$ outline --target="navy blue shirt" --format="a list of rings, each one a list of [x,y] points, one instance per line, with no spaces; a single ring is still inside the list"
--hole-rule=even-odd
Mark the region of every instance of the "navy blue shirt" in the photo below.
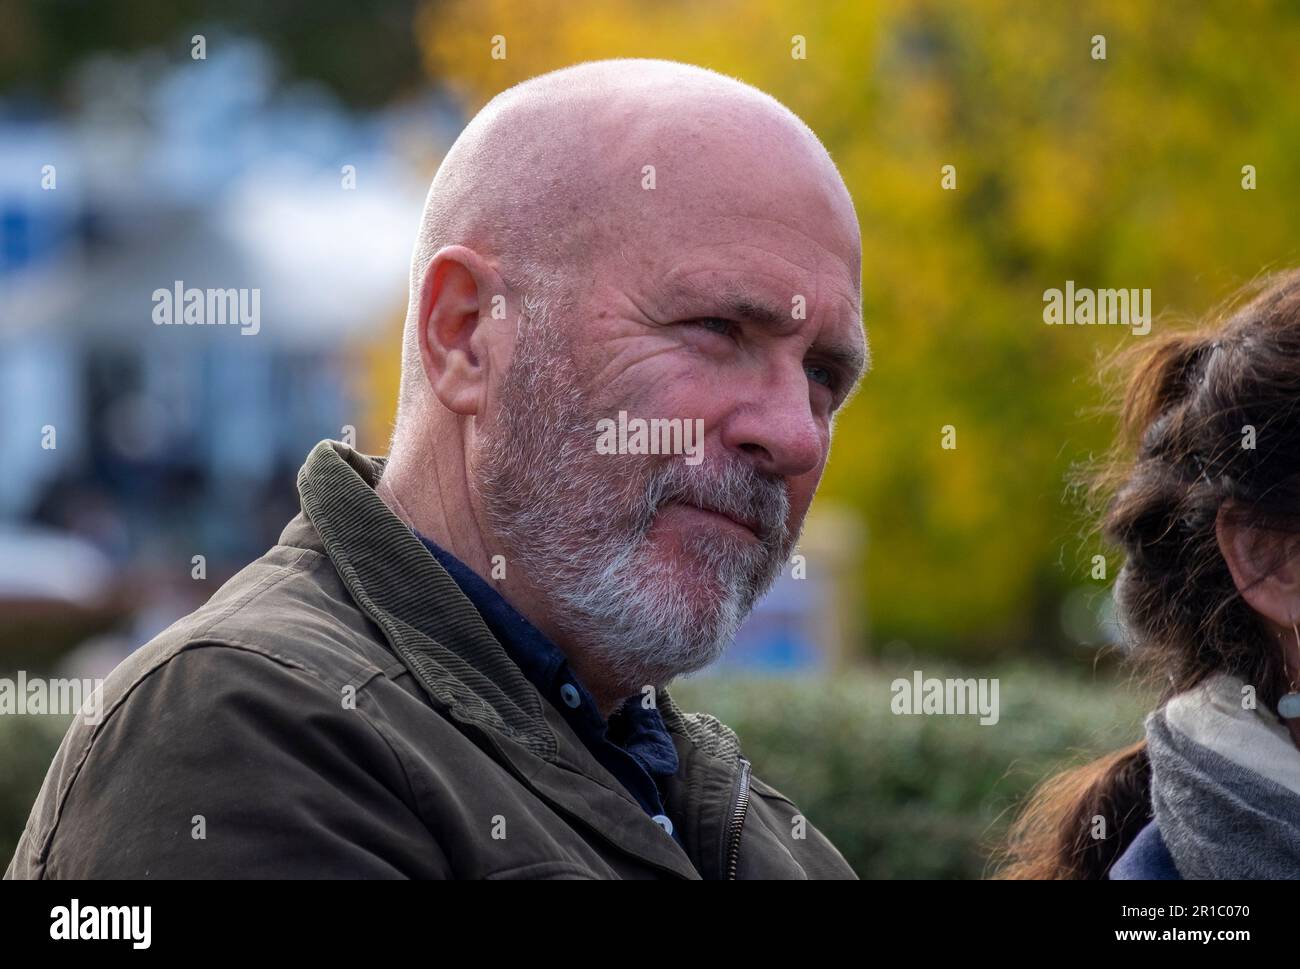
[[[667,781],[678,771],[678,757],[674,744],[657,708],[642,706],[639,695],[630,696],[606,722],[593,698],[570,669],[566,655],[489,584],[456,557],[417,532],[415,533],[458,585],[522,673],[562,715],[596,760],[618,779],[644,810],[681,843],[665,812],[663,801]]]

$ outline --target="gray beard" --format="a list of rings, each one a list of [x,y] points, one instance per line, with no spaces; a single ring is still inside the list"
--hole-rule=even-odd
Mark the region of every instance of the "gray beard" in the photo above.
[[[591,409],[570,356],[558,343],[555,326],[544,316],[523,327],[503,389],[500,413],[480,436],[475,483],[485,514],[510,563],[548,603],[549,618],[570,645],[579,648],[630,693],[700,669],[719,658],[756,602],[775,582],[796,541],[787,528],[788,496],[781,480],[762,475],[740,459],[689,466],[680,458],[597,454],[595,445],[598,414]],[[676,561],[669,561],[647,536],[660,506],[680,499],[759,522],[759,540],[716,529],[692,533],[682,542]]]

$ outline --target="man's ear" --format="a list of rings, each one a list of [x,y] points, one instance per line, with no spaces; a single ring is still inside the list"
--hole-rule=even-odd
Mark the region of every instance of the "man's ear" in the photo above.
[[[1239,592],[1252,609],[1280,629],[1289,630],[1300,615],[1300,556],[1295,537],[1251,527],[1240,520],[1237,507],[1228,501],[1220,507],[1216,521],[1217,542]]]
[[[490,350],[492,307],[505,299],[506,285],[494,268],[478,252],[461,245],[446,246],[437,252],[426,269],[421,285],[418,326],[420,355],[426,377],[435,396],[451,412],[464,415],[479,414],[485,397],[491,357]]]

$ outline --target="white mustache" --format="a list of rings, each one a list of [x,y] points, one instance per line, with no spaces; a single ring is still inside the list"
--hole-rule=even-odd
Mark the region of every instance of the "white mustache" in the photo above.
[[[783,546],[788,537],[789,498],[783,481],[763,476],[744,463],[730,463],[719,473],[701,471],[704,465],[688,468],[684,464],[672,463],[651,478],[645,496],[644,528],[648,530],[653,517],[665,504],[680,503],[719,513],[748,525],[765,544],[777,549]]]

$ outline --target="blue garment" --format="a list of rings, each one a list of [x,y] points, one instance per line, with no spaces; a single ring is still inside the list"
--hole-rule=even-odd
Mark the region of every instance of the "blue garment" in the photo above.
[[[561,714],[595,759],[626,788],[640,806],[681,844],[681,838],[668,820],[663,801],[667,781],[678,772],[677,750],[657,708],[642,706],[639,695],[630,696],[606,723],[594,699],[571,670],[566,655],[473,570],[444,549],[417,532],[417,535],[474,605],[497,640],[524,675]]]
[[[1152,820],[1138,834],[1130,845],[1110,869],[1108,877],[1114,880],[1182,880],[1154,820]]]

